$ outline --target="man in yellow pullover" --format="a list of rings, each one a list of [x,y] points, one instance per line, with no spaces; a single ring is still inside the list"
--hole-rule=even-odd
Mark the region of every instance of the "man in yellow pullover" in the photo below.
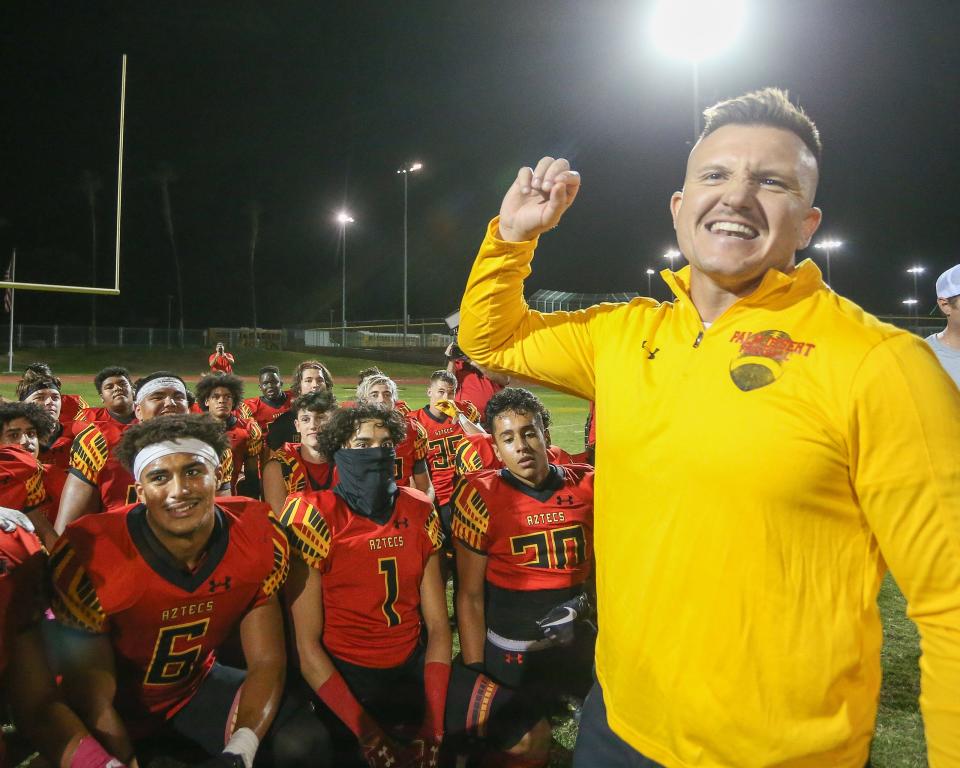
[[[819,174],[820,142],[816,126],[778,90],[766,89],[707,109],[705,130],[689,156],[683,190],[669,201],[680,249],[690,266],[663,275],[677,298],[661,305],[647,298],[575,312],[542,314],[529,310],[521,294],[539,235],[557,224],[578,193],[580,178],[564,159],[543,158],[534,169],[521,169],[490,226],[471,273],[461,308],[460,345],[477,363],[595,400],[597,424],[595,537],[600,628],[596,686],[584,706],[575,766],[750,766],[862,768],[868,760],[880,684],[881,625],[875,598],[888,566],[905,595],[922,639],[921,698],[931,767],[960,767],[960,394],[921,339],[879,321],[828,288],[811,260],[796,264],[795,252],[808,246],[822,216],[813,203]],[[643,406],[639,420],[622,418],[625,387]]]

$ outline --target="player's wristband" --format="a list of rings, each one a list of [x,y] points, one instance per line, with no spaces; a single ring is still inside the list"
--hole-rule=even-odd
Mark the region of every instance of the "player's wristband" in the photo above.
[[[451,667],[450,663],[434,662],[427,662],[424,667],[424,684],[425,706],[424,729],[439,739],[444,731],[444,717],[445,707],[451,672]]]
[[[316,694],[323,702],[353,733],[362,743],[364,736],[375,730],[376,726],[350,690],[345,680],[339,672],[334,670],[329,679],[317,689]]]
[[[118,759],[109,754],[99,742],[93,737],[88,735],[81,739],[70,761],[70,768],[124,768],[124,764]]]
[[[223,749],[224,754],[238,756],[242,761],[245,768],[252,768],[254,760],[259,744],[259,739],[256,734],[252,729],[245,727],[241,727],[233,733]]]

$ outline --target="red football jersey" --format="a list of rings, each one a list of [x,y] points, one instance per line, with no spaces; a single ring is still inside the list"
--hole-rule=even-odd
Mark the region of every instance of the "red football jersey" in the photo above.
[[[408,416],[406,437],[399,445],[395,446],[396,460],[396,481],[398,485],[409,486],[412,475],[427,470],[427,434],[420,422]]]
[[[186,573],[167,554],[150,529],[144,504],[130,505],[111,514],[85,516],[68,527],[49,556],[54,591],[53,608],[59,621],[77,629],[109,636],[115,654],[118,688],[114,705],[136,737],[149,733],[162,719],[171,717],[191,699],[215,661],[216,650],[249,611],[270,599],[283,586],[289,567],[287,539],[265,503],[243,498],[217,498],[216,523],[206,557],[194,573]]]
[[[43,481],[43,467],[32,454],[19,446],[8,445],[0,447],[0,506],[22,511],[31,511],[44,503],[46,496]]]
[[[502,384],[492,381],[467,360],[460,358],[454,360],[454,374],[458,383],[457,394],[463,399],[471,402],[482,413],[491,397],[504,388]]]
[[[304,460],[300,452],[300,443],[285,443],[282,447],[274,451],[270,460],[275,460],[280,464],[288,495],[304,492],[308,490],[315,491],[330,489],[336,483],[336,469],[334,464],[329,462],[317,464]]]
[[[258,459],[263,445],[263,434],[257,422],[253,419],[230,415],[225,424],[225,433],[229,441],[232,454],[231,494],[236,492],[236,487],[241,473],[248,458]]]
[[[122,427],[128,426],[136,421],[135,417],[131,414],[129,420],[125,423],[117,420],[106,407],[88,407],[78,414],[75,421],[88,422],[114,422]]]
[[[71,447],[76,434],[83,427],[75,421],[61,426],[60,434],[53,440],[52,444],[46,447],[41,445],[39,453],[39,461],[44,464],[54,466],[65,472],[69,466]]]
[[[514,478],[507,470],[488,470],[467,475],[459,483],[453,498],[454,512],[452,527],[453,536],[470,549],[487,556],[486,581],[499,587],[519,591],[560,589],[581,583],[589,576],[593,553],[593,467],[579,465],[557,466],[552,464],[549,477],[541,489],[530,488]]]
[[[475,472],[487,469],[499,469],[504,466],[495,453],[493,445],[494,440],[493,435],[486,433],[465,435],[465,440],[461,441],[455,457],[455,473],[458,478],[471,472]],[[572,458],[565,450],[558,446],[552,445],[547,448],[548,461],[552,464],[567,464],[574,463]]]
[[[255,419],[263,434],[267,434],[270,424],[281,414],[288,411],[295,397],[290,391],[284,391],[284,402],[279,406],[273,406],[266,402],[260,397],[246,398],[239,407],[239,416]]]
[[[454,480],[454,462],[457,450],[465,435],[461,426],[444,414],[439,417],[434,416],[427,405],[411,414],[411,418],[416,419],[424,428],[427,434],[427,462],[438,506],[449,502],[453,490]]]
[[[81,429],[73,441],[70,452],[69,473],[98,489],[103,510],[127,505],[137,501],[133,475],[120,462],[115,455],[115,449],[123,433],[128,426],[112,420],[92,423]]]
[[[42,612],[40,597],[42,591],[45,558],[37,536],[17,527],[12,533],[0,532],[0,675],[4,671],[9,660],[9,641],[11,637],[39,619]]]
[[[296,555],[321,572],[324,616],[323,645],[331,654],[350,663],[371,668],[397,667],[412,654],[421,636],[420,588],[427,560],[441,546],[442,536],[436,511],[425,495],[416,489],[401,487],[391,517],[382,525],[352,512],[341,498],[332,491],[297,495],[288,499],[281,517]]]
[[[76,419],[79,413],[88,407],[88,405],[82,396],[70,394],[61,394],[61,408],[59,421],[65,424]]]

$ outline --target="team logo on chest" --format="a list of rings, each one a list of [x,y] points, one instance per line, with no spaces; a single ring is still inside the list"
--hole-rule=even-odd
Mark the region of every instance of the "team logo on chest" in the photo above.
[[[764,387],[776,381],[782,374],[784,366],[793,356],[808,357],[816,345],[812,343],[794,341],[787,332],[779,330],[765,330],[760,332],[736,331],[728,341],[738,344],[740,348],[739,354],[730,362],[730,376],[735,385],[742,391],[750,391]]]
[[[208,583],[210,593],[214,593],[219,590],[228,591],[231,589],[231,582],[232,580],[230,576],[225,576],[223,580],[218,582],[214,579],[210,579]]]

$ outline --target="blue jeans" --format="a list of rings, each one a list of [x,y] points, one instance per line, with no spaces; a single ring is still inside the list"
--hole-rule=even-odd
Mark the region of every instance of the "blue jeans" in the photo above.
[[[633,748],[613,732],[608,725],[603,693],[599,683],[595,682],[583,704],[574,756],[573,768],[665,768],[660,764],[647,758]]]

